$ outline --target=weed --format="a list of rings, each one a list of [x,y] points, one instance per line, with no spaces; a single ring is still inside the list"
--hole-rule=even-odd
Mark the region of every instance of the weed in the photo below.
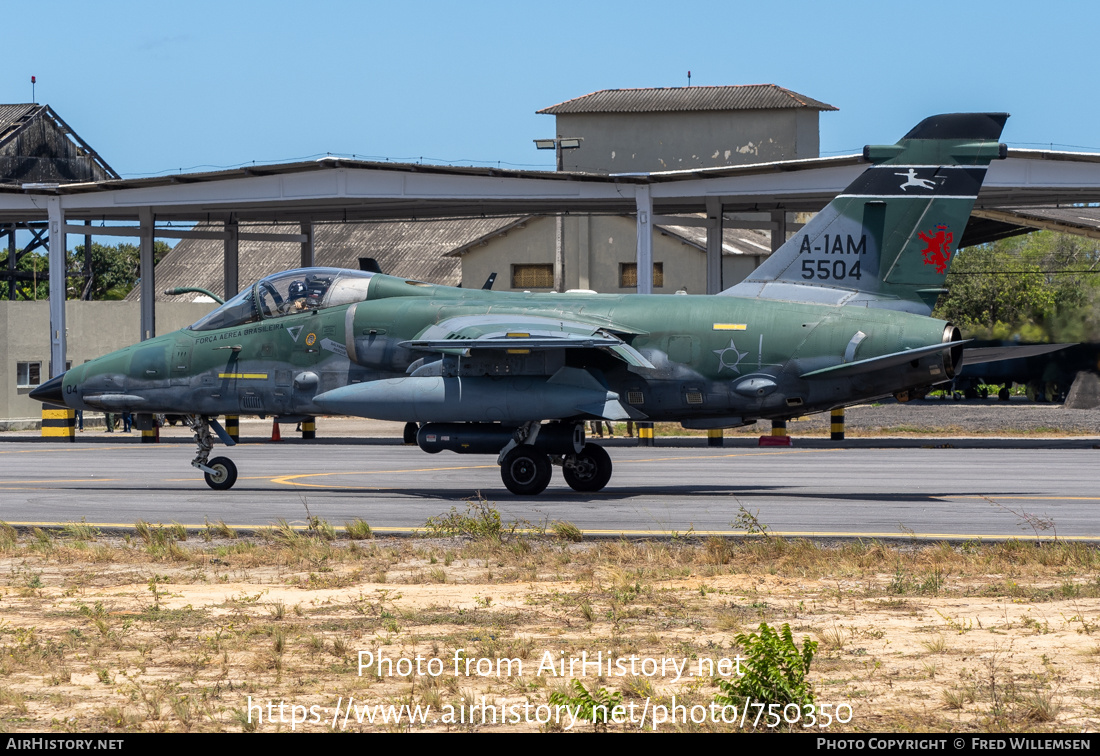
[[[62,530],[63,534],[69,538],[81,542],[96,540],[99,534],[99,530],[93,526],[86,523],[85,517],[82,517],[80,523],[70,522],[65,525]]]
[[[449,513],[433,517],[429,517],[425,523],[425,528],[430,537],[470,536],[476,539],[484,539],[500,542],[505,535],[511,536],[521,524],[517,522],[510,523],[507,527],[503,523],[499,511],[482,497],[475,500],[470,500],[464,513],[460,512],[452,506]]]
[[[569,522],[559,520],[552,523],[550,527],[556,537],[562,540],[573,542],[581,542],[583,539],[583,535],[580,529],[575,525]]]
[[[374,535],[372,530],[368,523],[360,518],[351,521],[345,522],[344,527],[348,538],[354,540],[366,540],[373,539]]]
[[[800,651],[795,643],[789,624],[784,623],[779,632],[762,622],[757,633],[736,635],[736,642],[743,649],[744,657],[739,670],[740,675],[728,680],[718,680],[719,693],[715,697],[715,702],[723,706],[740,706],[748,698],[755,703],[787,705],[793,703],[801,707],[813,704],[813,688],[807,677],[810,665],[819,644],[805,636]]]
[[[205,523],[207,536],[207,540],[212,540],[213,536],[232,540],[239,538],[236,530],[226,524],[224,520],[220,520],[216,523],[212,523],[206,518]]]
[[[14,547],[17,542],[17,533],[14,527],[4,521],[0,521],[0,550],[8,550]]]
[[[582,615],[587,622],[593,622],[595,619],[595,613],[591,605],[588,601],[584,601],[581,605],[580,608]]]
[[[578,721],[590,721],[597,731],[606,730],[612,709],[622,703],[623,695],[619,692],[610,692],[602,687],[592,693],[578,680],[574,679],[570,687],[572,691],[571,695],[565,691],[557,691],[550,694],[549,703],[555,706],[567,706],[570,712],[574,712]]]
[[[949,628],[959,634],[964,634],[973,628],[973,621],[969,619],[961,620],[944,614],[937,609],[936,613],[943,619]]]
[[[743,530],[747,535],[760,535],[768,539],[772,538],[768,532],[768,526],[762,523],[759,519],[759,509],[754,513],[748,511],[744,505],[739,502],[738,513],[731,525],[735,529]]]
[[[922,646],[931,653],[938,654],[946,653],[947,647],[947,642],[943,635],[936,635],[930,640],[922,642]]]
[[[1031,528],[1038,543],[1042,542],[1041,532],[1053,531],[1053,542],[1058,543],[1058,535],[1054,520],[1047,516],[1029,512],[1021,508],[1015,509],[996,501],[991,498],[983,496],[983,498],[997,508],[1011,514],[1016,517],[1018,526],[1022,529]]]

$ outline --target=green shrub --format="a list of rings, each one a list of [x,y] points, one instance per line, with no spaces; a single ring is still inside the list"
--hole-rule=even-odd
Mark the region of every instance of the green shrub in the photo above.
[[[567,706],[570,712],[574,713],[577,721],[591,722],[596,730],[606,729],[612,710],[622,704],[623,697],[621,692],[611,692],[601,687],[593,693],[588,691],[579,680],[573,680],[571,687],[574,694],[568,695],[563,692],[555,692],[550,695],[549,700],[550,704],[556,706]]]
[[[729,680],[718,680],[719,693],[715,697],[716,704],[743,707],[747,698],[750,704],[778,704],[784,706],[793,703],[801,706],[812,705],[814,700],[812,686],[807,677],[818,643],[804,636],[801,652],[794,642],[789,624],[784,623],[779,632],[762,622],[757,633],[746,634],[741,633],[736,636],[736,642],[743,650],[739,667],[740,674]]]

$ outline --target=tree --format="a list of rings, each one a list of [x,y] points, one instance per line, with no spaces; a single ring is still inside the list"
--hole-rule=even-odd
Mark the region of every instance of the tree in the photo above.
[[[1100,334],[1100,318],[1095,311],[1100,295],[1100,253],[1094,240],[1050,232],[1037,232],[963,250],[958,253],[945,282],[949,292],[942,296],[934,314],[957,323],[970,336],[1005,339],[1018,334],[1027,340],[1076,340],[1097,338]]]
[[[75,289],[75,298],[94,300],[119,300],[125,297],[140,279],[140,250],[138,246],[130,243],[121,243],[115,246],[106,246],[93,242],[91,249],[92,278],[83,280],[77,277],[84,271],[84,245],[80,245],[69,252],[70,292]],[[162,241],[154,241],[154,263],[159,262],[162,257],[170,251],[170,247]]]

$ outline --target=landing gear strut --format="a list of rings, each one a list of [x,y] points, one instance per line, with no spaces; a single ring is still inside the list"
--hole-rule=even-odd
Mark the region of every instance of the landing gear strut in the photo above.
[[[215,490],[227,490],[233,486],[237,479],[237,468],[231,460],[225,457],[217,457],[208,461],[214,440],[211,430],[212,425],[224,442],[228,437],[213,418],[197,415],[188,415],[185,420],[194,433],[194,439],[198,447],[196,456],[190,464],[204,472],[204,477],[208,485]],[[231,438],[228,443],[232,445]]]

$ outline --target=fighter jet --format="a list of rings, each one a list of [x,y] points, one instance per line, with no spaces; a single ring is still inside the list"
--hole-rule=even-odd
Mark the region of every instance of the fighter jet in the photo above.
[[[613,471],[608,452],[585,438],[585,420],[677,421],[692,429],[730,428],[765,419],[784,419],[890,396],[904,399],[951,380],[963,363],[965,344],[954,324],[930,317],[990,161],[1007,155],[999,138],[1008,114],[947,114],[925,119],[894,145],[865,147],[868,169],[744,281],[716,296],[499,292],[441,286],[372,272],[322,268],[290,270],[261,279],[186,329],[147,340],[71,369],[31,392],[37,400],[78,409],[138,413],[139,426],[160,412],[187,415],[199,449],[193,462],[213,489],[229,489],[237,479],[236,465],[226,457],[209,458],[215,437],[232,444],[216,417],[241,414],[284,418],[337,414],[418,423],[417,443],[423,451],[497,455],[503,484],[516,495],[537,495],[549,485],[556,464],[570,488],[591,493],[607,486]],[[1001,358],[985,350],[982,361]]]

